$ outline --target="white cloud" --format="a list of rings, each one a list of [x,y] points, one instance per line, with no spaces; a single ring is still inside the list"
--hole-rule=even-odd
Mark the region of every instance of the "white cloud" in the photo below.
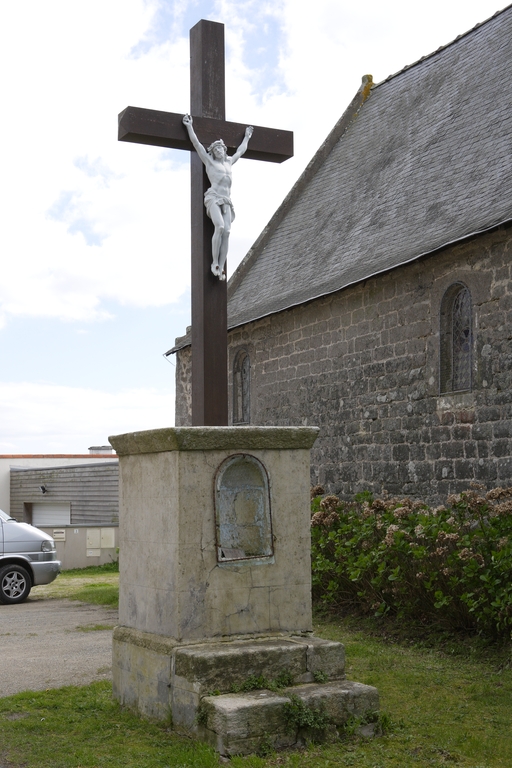
[[[164,393],[151,388],[129,389],[112,394],[96,390],[64,387],[41,383],[0,383],[0,454],[21,452],[26,453],[86,453],[89,446],[107,443],[108,436],[133,431],[173,425],[174,404],[172,391]]]
[[[138,0],[88,3],[81,5],[61,0],[50,0],[46,3],[4,4],[0,7],[0,51],[2,70],[11,74],[3,83],[9,117],[0,127],[3,156],[2,211],[6,214],[2,227],[3,268],[0,274],[0,311],[2,315],[54,316],[74,320],[102,320],[101,301],[107,298],[138,306],[166,304],[177,299],[189,281],[188,246],[187,168],[171,163],[158,149],[117,143],[117,113],[130,102],[155,108],[169,108],[169,82],[187,82],[188,54],[185,40],[157,47],[138,60],[129,55],[149,23],[156,4]],[[184,100],[182,85],[176,89],[176,110]]]

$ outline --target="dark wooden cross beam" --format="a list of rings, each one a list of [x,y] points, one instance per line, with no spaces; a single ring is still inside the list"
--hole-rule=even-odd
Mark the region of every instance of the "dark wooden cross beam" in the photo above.
[[[191,144],[180,114],[130,107],[119,114],[119,140],[191,151],[192,305],[192,425],[224,426],[228,424],[227,298],[226,282],[218,279],[211,273],[213,224],[207,215],[204,205],[204,194],[210,185],[202,162]],[[202,20],[190,30],[191,73],[190,108],[195,132],[200,142],[207,147],[216,139],[222,138],[230,154],[234,153],[243,140],[247,125],[225,121],[225,81],[224,24]],[[293,156],[293,132],[255,126],[245,158],[276,162],[281,162]]]

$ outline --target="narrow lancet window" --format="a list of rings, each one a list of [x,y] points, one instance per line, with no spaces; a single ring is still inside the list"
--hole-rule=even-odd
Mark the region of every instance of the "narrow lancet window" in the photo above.
[[[237,352],[234,363],[233,370],[233,424],[250,424],[250,358],[247,350],[242,349]]]
[[[442,393],[468,391],[472,386],[472,349],[473,345],[472,328],[472,308],[471,295],[468,288],[461,283],[456,283],[448,288],[443,298],[441,307],[440,360],[440,388]]]

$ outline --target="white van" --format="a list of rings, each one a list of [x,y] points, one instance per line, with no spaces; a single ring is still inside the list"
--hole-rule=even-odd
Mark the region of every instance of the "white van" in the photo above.
[[[0,509],[0,603],[8,604],[21,602],[27,598],[32,586],[51,583],[61,571],[61,562],[57,560],[55,542],[48,534],[26,523],[19,523]]]

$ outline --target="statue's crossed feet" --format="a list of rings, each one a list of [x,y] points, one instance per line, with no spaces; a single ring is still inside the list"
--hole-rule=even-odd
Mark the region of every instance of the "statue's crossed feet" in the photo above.
[[[226,280],[226,275],[225,271],[220,268],[219,264],[212,263],[211,270],[213,274],[219,278],[219,280],[224,281]]]

